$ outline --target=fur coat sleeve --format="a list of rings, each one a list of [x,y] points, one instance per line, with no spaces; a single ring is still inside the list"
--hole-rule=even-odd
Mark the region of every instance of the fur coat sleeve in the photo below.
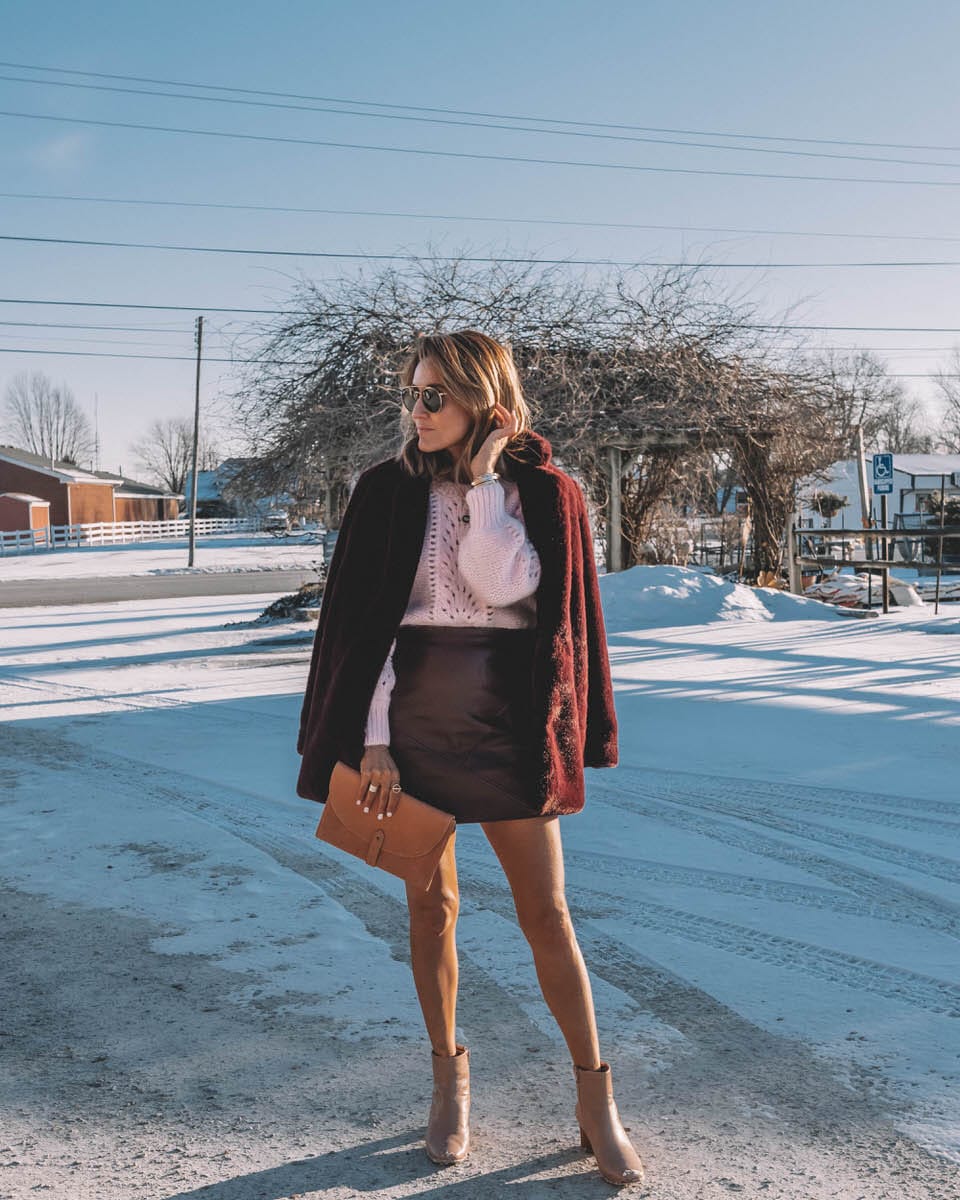
[[[618,762],[617,723],[592,535],[583,494],[577,482],[550,462],[550,444],[538,434],[526,430],[510,469],[517,481],[527,533],[540,559],[541,576],[537,591],[537,634],[529,700],[536,736],[530,750],[536,802],[543,815],[578,812],[584,804],[584,767],[613,767]],[[391,458],[362,473],[345,512],[327,577],[301,716],[298,746],[302,758],[297,790],[303,797],[325,801],[332,769],[339,759],[358,769],[363,754],[366,716],[379,674],[407,605],[418,565],[426,527],[429,481],[409,475]]]

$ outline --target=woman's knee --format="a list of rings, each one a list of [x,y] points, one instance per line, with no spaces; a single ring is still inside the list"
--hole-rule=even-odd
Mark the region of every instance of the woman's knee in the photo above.
[[[459,912],[459,892],[456,883],[435,881],[431,888],[425,891],[421,889],[408,889],[407,896],[411,927],[417,931],[442,936],[455,925]]]
[[[518,920],[522,931],[531,944],[551,946],[564,946],[574,939],[573,926],[566,900],[562,893],[528,899],[518,898],[516,905]]]

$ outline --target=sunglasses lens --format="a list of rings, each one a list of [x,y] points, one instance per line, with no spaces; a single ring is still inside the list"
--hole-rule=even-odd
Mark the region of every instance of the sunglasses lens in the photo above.
[[[429,413],[434,414],[441,409],[443,401],[443,394],[435,388],[431,387],[419,388],[415,386],[407,386],[400,389],[400,399],[406,410],[412,413],[416,407],[417,399],[421,398],[425,408]]]

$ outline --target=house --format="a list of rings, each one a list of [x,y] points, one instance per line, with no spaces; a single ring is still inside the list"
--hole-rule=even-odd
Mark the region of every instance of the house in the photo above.
[[[910,528],[929,521],[931,504],[939,504],[942,484],[946,500],[960,498],[960,454],[893,454],[893,491],[888,497],[888,520],[891,527]],[[802,524],[808,528],[863,528],[857,460],[846,460],[832,464],[822,481],[808,480],[801,484],[798,497],[801,508]],[[867,483],[875,524],[879,524],[880,501],[871,491],[871,471],[872,455],[867,455]],[[842,507],[836,508],[836,501],[826,503],[833,495],[843,502]]]
[[[292,502],[290,495],[256,495],[236,485],[237,478],[250,460],[243,458],[227,458],[213,470],[198,471],[197,514],[198,518],[241,518],[262,516],[271,509],[287,509]],[[187,475],[184,487],[186,506],[190,505],[192,472]]]
[[[49,525],[58,526],[117,521],[170,519],[177,515],[179,497],[111,473],[86,470],[73,463],[52,460],[12,446],[0,445],[0,493],[26,496],[35,501],[49,503]],[[8,523],[23,518],[25,510],[9,503],[0,512],[0,529],[8,530],[32,527]]]

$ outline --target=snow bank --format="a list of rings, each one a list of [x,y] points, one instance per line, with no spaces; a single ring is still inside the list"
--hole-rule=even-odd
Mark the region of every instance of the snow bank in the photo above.
[[[704,625],[719,621],[828,620],[844,619],[831,608],[819,602],[772,589],[749,587],[726,579],[704,569],[669,566],[636,566],[625,571],[601,577],[601,586],[605,623],[608,633],[621,632],[641,627],[671,627],[687,625]]]

